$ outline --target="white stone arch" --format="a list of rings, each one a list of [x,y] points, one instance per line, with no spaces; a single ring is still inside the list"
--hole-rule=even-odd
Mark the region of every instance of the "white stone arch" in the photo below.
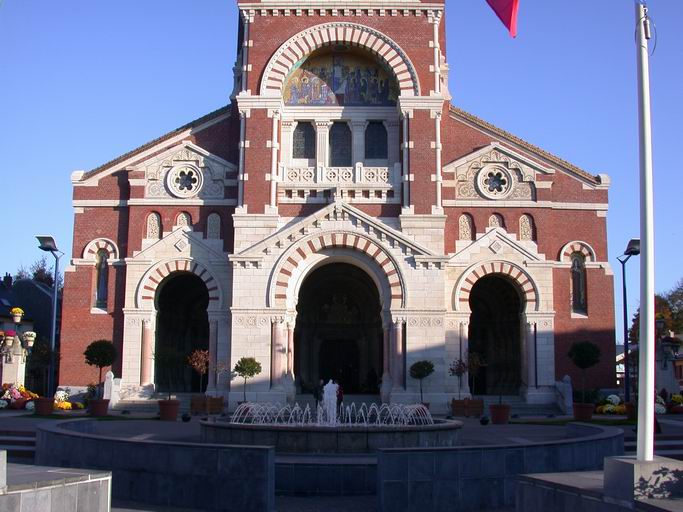
[[[306,275],[316,268],[328,263],[343,262],[355,265],[365,271],[373,280],[377,286],[384,311],[405,307],[406,295],[405,282],[398,264],[388,251],[366,236],[357,233],[336,231],[317,233],[301,240],[288,249],[279,259],[273,270],[268,288],[268,306],[281,309],[294,310],[300,287]]]
[[[136,307],[141,310],[156,311],[157,290],[160,284],[169,276],[174,273],[191,273],[198,276],[206,285],[209,296],[207,311],[221,311],[223,307],[223,291],[220,283],[206,266],[189,258],[175,258],[161,261],[150,267],[140,280],[136,292]]]
[[[396,42],[384,34],[370,27],[350,22],[331,22],[311,27],[298,33],[285,42],[272,56],[265,69],[261,80],[260,95],[265,96],[281,95],[287,78],[296,64],[317,49],[339,43],[344,43],[365,49],[380,58],[389,69],[393,70],[400,90],[400,96],[420,96],[418,76],[414,66],[407,55]]]
[[[101,250],[106,250],[108,254],[108,261],[119,259],[119,251],[117,246],[114,241],[106,238],[98,238],[89,242],[84,249],[83,254],[83,259],[92,260],[94,264],[97,259],[97,253]]]
[[[452,304],[453,310],[457,312],[470,313],[469,299],[472,288],[479,279],[487,275],[496,274],[509,280],[517,288],[524,307],[524,313],[539,311],[540,305],[540,297],[537,285],[532,277],[522,268],[517,264],[507,261],[495,260],[475,263],[465,270],[456,283],[453,293]]]
[[[583,241],[571,241],[564,245],[560,252],[560,261],[564,263],[570,263],[572,254],[577,252],[581,254],[585,257],[585,261],[587,262],[593,263],[597,261],[596,254],[591,245]]]

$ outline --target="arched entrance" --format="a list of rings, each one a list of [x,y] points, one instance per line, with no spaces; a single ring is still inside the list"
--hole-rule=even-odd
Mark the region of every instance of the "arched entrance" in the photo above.
[[[207,312],[209,301],[209,292],[205,283],[201,278],[191,272],[173,272],[160,283],[156,294],[157,313],[154,367],[156,390],[182,392],[200,392],[200,376],[187,365],[187,358],[194,349],[207,350],[209,345],[209,324]]]
[[[297,307],[297,319],[295,333],[295,372],[298,390],[303,393],[311,392],[319,379],[338,379],[346,394],[379,394],[379,378],[382,372],[382,327],[380,298],[376,285],[364,271],[353,265],[345,263],[331,263],[318,268],[305,278],[300,289]]]
[[[469,354],[476,353],[484,360],[485,364],[474,377],[470,374],[470,385],[474,395],[491,394],[518,394],[521,381],[521,353],[522,325],[521,316],[523,304],[516,286],[508,279],[500,274],[489,274],[478,279],[470,291],[469,302],[471,312],[469,332]]]

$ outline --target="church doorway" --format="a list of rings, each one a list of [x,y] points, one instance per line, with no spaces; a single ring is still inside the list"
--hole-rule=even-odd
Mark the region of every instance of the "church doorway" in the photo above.
[[[199,375],[188,366],[187,358],[196,349],[207,350],[209,345],[209,324],[207,310],[209,302],[209,293],[204,282],[200,277],[188,272],[170,274],[159,286],[157,293],[157,308],[156,337],[154,358],[155,370],[155,383],[157,391],[190,392],[201,392]]]
[[[471,312],[469,332],[469,348],[470,358],[474,352],[483,360],[484,364],[476,375],[470,375],[470,387],[474,395],[498,394],[513,395],[518,394],[521,381],[521,366],[522,302],[515,286],[511,281],[501,275],[492,274],[483,277],[476,282],[472,288],[469,301]]]
[[[382,365],[382,327],[380,298],[376,285],[364,271],[353,265],[345,263],[332,263],[318,268],[305,278],[300,290],[297,306],[297,319],[295,333],[294,365],[298,392],[311,393],[319,380],[337,379],[346,394],[378,394]]]

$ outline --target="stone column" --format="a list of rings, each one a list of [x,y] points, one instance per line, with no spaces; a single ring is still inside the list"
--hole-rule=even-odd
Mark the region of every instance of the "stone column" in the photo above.
[[[284,322],[283,318],[276,318],[272,324],[271,362],[271,389],[283,390],[283,383],[284,370],[286,363],[286,336]]]
[[[280,159],[280,166],[288,167],[292,165],[292,155],[293,133],[298,122],[292,121],[286,121],[282,120],[281,125]],[[284,176],[280,177],[284,179]]]
[[[142,333],[140,375],[140,385],[145,386],[152,384],[153,350],[152,352],[153,340],[153,334],[150,320],[144,320],[142,323]]]
[[[404,361],[405,355],[403,349],[403,319],[398,319],[394,321],[392,329],[393,347],[393,365],[391,372],[393,379],[393,385],[395,389],[400,390],[404,389],[405,382],[404,371]]]
[[[279,148],[278,137],[280,113],[277,109],[272,112],[272,129],[271,152],[271,157],[270,190],[270,205],[271,211],[277,207],[277,192],[278,170],[278,152]]]
[[[392,387],[392,379],[390,367],[392,352],[390,348],[391,338],[391,327],[386,323],[383,327],[383,367],[382,380],[380,392],[382,403],[388,403],[390,399],[390,395]]]
[[[363,165],[365,158],[365,133],[368,123],[364,120],[355,120],[350,123],[352,134],[352,165],[355,166],[359,163]]]
[[[467,363],[469,360],[469,344],[468,340],[469,330],[469,322],[465,321],[461,321],[459,325],[460,349],[460,358]],[[462,386],[461,393],[467,395],[471,393],[469,386],[469,374],[467,371],[462,378]]]
[[[216,376],[217,354],[217,344],[218,328],[216,320],[210,319],[209,324],[209,363],[208,376],[207,391],[216,391]]]
[[[288,322],[287,327],[287,374],[291,376],[294,380],[294,332],[295,326],[294,322]]]
[[[332,123],[327,121],[315,121],[316,137],[316,166],[319,173],[323,167],[324,168],[328,166],[329,136],[329,131]]]
[[[394,165],[400,160],[399,155],[400,150],[399,129],[399,122],[396,120],[384,121],[384,125],[387,131],[388,155],[388,166],[391,170]],[[397,177],[395,182],[400,183]]]
[[[409,139],[409,111],[405,111],[401,113],[402,125],[402,129],[403,141],[401,145],[402,151],[402,174],[401,178],[402,186],[402,207],[406,209],[410,208],[410,184],[409,161],[409,150],[410,146]]]
[[[525,331],[526,339],[526,372],[527,388],[536,388],[536,352],[537,351],[535,335],[536,327],[536,322],[527,322]]]

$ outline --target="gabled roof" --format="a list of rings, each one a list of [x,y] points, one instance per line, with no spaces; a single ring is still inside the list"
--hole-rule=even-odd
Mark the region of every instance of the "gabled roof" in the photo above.
[[[595,176],[563,159],[546,151],[541,148],[526,141],[472,114],[450,104],[450,112],[455,118],[459,118],[468,122],[503,139],[530,151],[544,159],[557,165],[579,176],[588,181],[597,185],[605,185],[601,175]]]
[[[193,129],[214,119],[229,112],[231,108],[230,104],[223,107],[190,122],[136,148],[104,164],[85,173],[81,179],[88,179],[111,167],[128,159],[146,150],[187,130]]]

